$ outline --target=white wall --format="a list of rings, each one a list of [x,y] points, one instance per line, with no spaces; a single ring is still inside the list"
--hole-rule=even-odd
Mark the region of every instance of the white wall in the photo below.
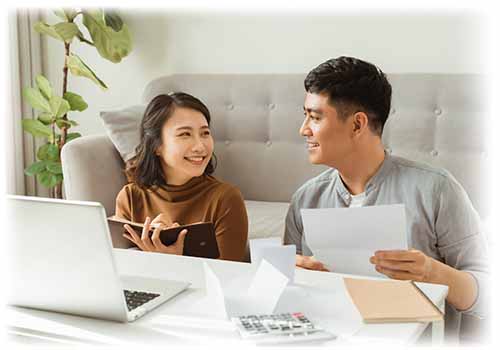
[[[439,73],[483,72],[484,34],[481,19],[478,15],[459,13],[405,13],[401,12],[383,13],[335,13],[319,15],[300,15],[208,13],[197,14],[177,13],[161,10],[154,12],[122,12],[122,17],[129,27],[134,39],[134,51],[119,64],[114,64],[101,58],[93,48],[75,41],[74,49],[110,88],[105,93],[87,79],[70,76],[69,89],[83,96],[89,104],[88,110],[72,115],[81,125],[74,130],[86,135],[104,133],[98,117],[98,111],[128,106],[139,103],[142,91],[147,82],[158,76],[175,73],[304,73],[327,59],[341,55],[355,56],[374,63],[387,73],[414,72]],[[50,80],[58,86],[62,86],[63,47],[61,43],[50,38],[44,38],[44,69]],[[47,13],[47,22],[54,23],[58,20],[51,13]]]

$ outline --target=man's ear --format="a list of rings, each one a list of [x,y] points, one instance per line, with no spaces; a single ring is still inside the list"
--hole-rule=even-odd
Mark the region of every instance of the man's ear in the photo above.
[[[353,116],[353,134],[358,135],[364,132],[368,127],[368,116],[363,112],[356,112]]]

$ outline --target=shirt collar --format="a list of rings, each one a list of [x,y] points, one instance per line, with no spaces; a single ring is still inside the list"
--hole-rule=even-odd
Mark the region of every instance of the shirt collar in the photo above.
[[[365,187],[365,192],[367,196],[371,191],[379,186],[385,179],[390,172],[393,165],[393,159],[391,155],[384,150],[384,160],[382,164],[377,171],[367,183]],[[347,206],[350,205],[351,198],[351,194],[345,186],[338,171],[336,173],[335,189],[342,199]]]

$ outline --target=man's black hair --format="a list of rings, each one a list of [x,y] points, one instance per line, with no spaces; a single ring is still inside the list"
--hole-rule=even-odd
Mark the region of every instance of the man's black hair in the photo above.
[[[324,62],[309,72],[304,82],[306,92],[317,94],[326,94],[329,98],[329,102],[337,111],[340,118],[345,119],[356,112],[361,111],[367,115],[369,120],[368,124],[371,131],[381,136],[390,111],[392,88],[385,74],[373,64],[351,57],[342,56]]]

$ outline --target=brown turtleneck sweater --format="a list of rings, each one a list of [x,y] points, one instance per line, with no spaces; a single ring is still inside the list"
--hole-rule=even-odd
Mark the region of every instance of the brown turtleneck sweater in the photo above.
[[[193,178],[185,184],[180,186],[168,185],[164,188],[159,188],[155,191],[142,189],[133,183],[125,185],[117,196],[115,215],[131,221],[143,223],[148,215],[152,220],[159,214],[167,215],[171,222],[176,222],[182,225],[198,222],[212,222],[215,227],[216,237],[220,253],[220,259],[238,261],[244,261],[248,237],[248,220],[246,210],[241,192],[234,186],[222,182],[211,176],[204,175]]]

